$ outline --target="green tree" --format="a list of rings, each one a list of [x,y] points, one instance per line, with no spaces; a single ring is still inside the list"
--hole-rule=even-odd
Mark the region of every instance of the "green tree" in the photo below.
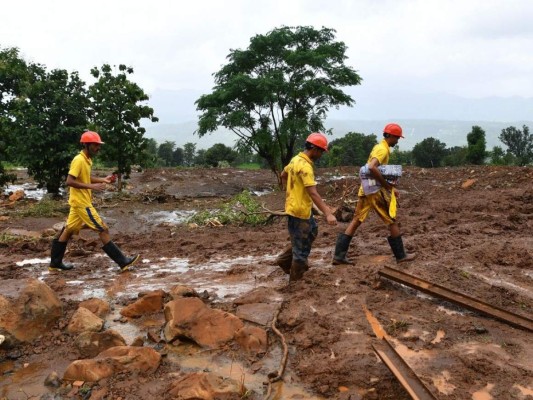
[[[238,146],[246,146],[264,158],[273,172],[279,177],[282,166],[287,164],[294,155],[296,146],[312,131],[323,130],[323,122],[330,107],[351,106],[355,100],[338,88],[360,84],[361,78],[352,68],[345,65],[347,47],[343,42],[335,41],[335,30],[326,28],[317,30],[312,27],[301,26],[277,28],[266,34],[252,37],[247,50],[232,50],[228,56],[229,62],[215,74],[215,86],[212,93],[200,97],[196,102],[200,115],[198,133],[200,137],[222,126],[238,135]]]
[[[128,176],[131,171],[131,166],[141,162],[143,158],[143,153],[147,145],[144,135],[146,131],[140,124],[141,119],[148,119],[153,122],[157,122],[158,118],[154,116],[154,109],[142,103],[149,99],[148,95],[135,83],[128,80],[128,75],[134,74],[133,68],[120,64],[118,68],[118,73],[114,74],[110,65],[105,64],[99,69],[95,67],[91,70],[92,76],[98,80],[89,87],[89,94],[92,100],[92,106],[94,113],[94,122],[96,129],[100,131],[106,144],[102,148],[102,159],[108,161],[117,163],[118,183],[119,191],[122,187],[122,174]]]
[[[504,151],[500,146],[494,146],[492,150],[489,154],[490,160],[491,160],[491,164],[496,165],[511,165],[516,163],[516,159],[512,153]]]
[[[360,166],[365,164],[373,147],[377,142],[377,138],[375,134],[368,135],[360,134],[362,133],[349,132],[344,137],[333,140],[329,146],[329,151],[323,155],[322,160],[323,165],[334,167],[335,166]]]
[[[526,165],[533,162],[533,134],[530,134],[528,126],[524,125],[522,130],[521,130],[511,126],[507,128],[503,129],[499,137],[500,141],[508,147],[508,152],[512,154],[516,158],[518,165]]]
[[[184,161],[184,152],[183,148],[179,147],[178,147],[174,150],[173,155],[173,166],[182,166]]]
[[[196,150],[196,144],[194,143],[189,142],[184,145],[184,153],[183,164],[186,166],[190,167],[194,165],[195,164]]]
[[[159,145],[158,152],[158,156],[164,166],[172,166],[173,164],[173,154],[175,147],[175,142],[171,141],[166,141]]]
[[[441,163],[445,166],[457,166],[464,165],[468,162],[466,161],[468,149],[466,146],[455,146],[446,150],[446,154]]]
[[[195,157],[193,162],[192,165],[201,166],[206,166],[207,164],[205,158],[206,150],[204,149],[200,149],[195,153]]]
[[[146,138],[146,146],[142,153],[142,159],[140,162],[141,168],[152,168],[156,166],[158,162],[157,151],[158,153],[158,145],[155,139],[151,138]]]
[[[399,146],[395,146],[397,147],[394,147],[390,155],[389,164],[400,165],[412,165],[413,163],[412,151],[401,151]]]
[[[69,74],[66,70],[56,69],[48,73],[42,65],[32,64],[28,67],[31,72],[31,80],[25,91],[25,99],[17,102],[13,109],[16,124],[18,161],[28,168],[28,174],[35,179],[40,187],[46,187],[48,193],[57,194],[64,183],[73,155],[79,147],[79,140],[81,134],[87,126],[88,120],[87,114],[89,105],[85,83],[79,77],[77,71]]]
[[[476,165],[483,165],[487,154],[486,151],[486,146],[485,131],[481,127],[477,126],[473,126],[471,132],[467,134],[467,144],[468,142],[466,157],[466,162]]]
[[[237,157],[237,153],[227,146],[221,143],[218,143],[213,145],[213,146],[206,150],[204,157],[204,162],[208,165],[214,167],[219,166],[221,162],[225,161],[230,165]]]
[[[446,145],[435,138],[430,137],[425,139],[421,142],[416,144],[412,150],[412,154],[415,164],[416,165],[422,167],[439,167],[442,161],[446,154]]]
[[[16,122],[13,113],[13,107],[23,96],[24,89],[29,79],[29,73],[26,61],[20,57],[18,48],[8,48],[2,49],[0,46],[0,188],[10,182],[14,182],[16,176],[7,172],[1,162],[10,160],[9,153],[16,153],[14,143],[16,136],[14,129]]]

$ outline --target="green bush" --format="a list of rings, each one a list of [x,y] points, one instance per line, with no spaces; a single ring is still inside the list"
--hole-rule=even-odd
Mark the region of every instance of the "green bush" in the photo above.
[[[218,210],[208,210],[199,212],[193,215],[187,222],[202,225],[206,225],[212,222],[219,223],[223,225],[232,224],[241,225],[245,224],[250,225],[257,225],[267,222],[268,214],[262,212],[260,204],[254,199],[249,191],[243,191],[224,204]]]

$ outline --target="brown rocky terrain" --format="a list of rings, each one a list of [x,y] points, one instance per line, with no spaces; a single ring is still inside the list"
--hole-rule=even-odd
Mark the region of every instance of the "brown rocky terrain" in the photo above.
[[[25,198],[10,202],[6,195],[0,202],[0,319],[0,333],[5,338],[0,347],[0,399],[151,399],[407,399],[411,398],[373,350],[377,331],[385,331],[391,344],[437,399],[533,399],[533,335],[529,332],[379,277],[378,272],[387,265],[530,319],[533,311],[533,171],[532,167],[470,167],[427,169],[407,167],[401,180],[398,214],[407,250],[418,253],[415,262],[396,266],[386,239],[388,229],[372,214],[353,239],[349,255],[357,263],[352,266],[331,266],[331,257],[337,233],[345,229],[346,221],[330,227],[318,216],[319,232],[304,279],[289,286],[287,276],[273,262],[288,240],[285,217],[274,216],[267,225],[242,226],[210,224],[201,226],[183,223],[194,211],[214,209],[244,189],[254,191],[266,210],[283,210],[284,193],[275,188],[276,179],[270,172],[227,169],[152,170],[132,175],[125,194],[108,193],[96,199],[96,207],[110,226],[113,238],[127,254],[141,253],[142,261],[123,274],[104,254],[95,233],[84,231],[69,244],[66,261],[75,263],[75,270],[56,274],[46,270],[53,228],[66,217],[25,217],[21,211],[37,201]],[[354,205],[358,181],[355,168],[317,169],[320,193],[345,219]],[[282,379],[269,385],[283,364],[284,341],[288,349]],[[87,371],[100,371],[93,379]],[[22,174],[18,184],[28,181]]]

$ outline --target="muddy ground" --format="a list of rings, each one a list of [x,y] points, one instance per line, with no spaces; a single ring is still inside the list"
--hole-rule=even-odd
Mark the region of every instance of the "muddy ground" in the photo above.
[[[348,256],[356,261],[355,266],[332,266],[330,262],[336,235],[345,228],[346,221],[332,228],[319,217],[319,234],[310,257],[311,268],[302,280],[288,287],[288,278],[272,261],[288,242],[285,217],[276,217],[265,226],[195,226],[181,222],[194,211],[217,208],[221,202],[245,189],[254,191],[268,210],[283,210],[284,193],[275,189],[276,181],[271,172],[227,169],[197,169],[193,170],[160,170],[134,174],[128,184],[126,197],[109,194],[96,200],[97,208],[109,224],[113,238],[128,253],[141,252],[143,261],[122,275],[101,250],[95,234],[85,231],[70,243],[66,259],[77,267],[67,273],[48,273],[46,261],[51,238],[21,237],[0,246],[0,293],[13,296],[14,281],[38,277],[58,293],[64,305],[64,315],[55,328],[34,343],[0,351],[0,398],[16,399],[45,398],[102,398],[125,399],[168,398],[168,382],[175,376],[189,371],[204,370],[243,382],[249,390],[246,399],[263,399],[269,374],[279,368],[283,352],[279,339],[269,327],[277,307],[282,306],[276,324],[288,344],[289,354],[283,380],[273,385],[272,399],[407,399],[411,398],[373,351],[377,330],[385,329],[392,344],[437,399],[533,399],[533,334],[378,277],[378,271],[386,266],[397,267],[386,240],[388,230],[372,214],[355,236]],[[407,250],[418,253],[415,261],[401,267],[404,271],[531,319],[533,305],[533,168],[483,166],[433,169],[406,168],[400,183],[399,218]],[[76,394],[66,383],[59,390],[44,387],[44,378],[53,370],[61,376],[68,364],[80,357],[65,327],[80,301],[95,296],[109,301],[114,310],[105,325],[121,332],[129,343],[164,324],[163,312],[137,320],[126,320],[117,313],[141,293],[160,288],[167,290],[178,283],[195,288],[211,306],[235,313],[242,299],[254,295],[258,303],[271,305],[269,313],[253,312],[247,323],[266,327],[269,333],[269,351],[262,357],[253,357],[228,349],[206,352],[189,343],[181,349],[144,341],[166,356],[156,373],[146,376],[124,374],[89,385],[87,390]],[[331,206],[353,205],[358,184],[355,168],[317,169],[320,193]],[[38,231],[52,227],[65,218],[25,218],[14,216],[15,209],[35,200],[23,200],[12,206],[0,206],[0,232]]]

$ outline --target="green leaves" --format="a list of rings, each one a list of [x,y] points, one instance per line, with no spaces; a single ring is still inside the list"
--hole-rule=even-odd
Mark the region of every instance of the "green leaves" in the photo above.
[[[86,93],[85,84],[79,77],[77,72],[69,74],[66,70],[56,69],[49,72],[42,66],[29,63],[27,78],[24,91],[26,101],[19,101],[13,104],[11,111],[17,120],[12,127],[16,135],[17,161],[28,168],[28,172],[37,181],[39,186],[45,187],[49,193],[58,194],[67,174],[70,162],[78,148],[79,136],[87,126],[87,111],[89,103]]]
[[[523,124],[523,130],[518,129],[513,126],[503,129],[499,137],[499,138],[508,148],[508,152],[512,154],[517,160],[518,165],[526,165],[533,162],[533,135],[529,131],[529,127]]]
[[[221,127],[230,128],[238,137],[238,145],[245,145],[257,152],[277,175],[283,166],[295,155],[295,143],[300,143],[312,131],[324,130],[323,122],[330,107],[342,105],[352,106],[354,102],[352,98],[342,92],[341,87],[361,84],[361,78],[352,68],[344,65],[346,46],[341,42],[335,42],[335,31],[327,28],[317,30],[312,27],[280,27],[264,35],[257,35],[251,38],[247,50],[231,50],[227,64],[214,74],[216,85],[211,94],[203,95],[196,101],[197,109],[201,112],[198,133],[200,137]]]
[[[128,75],[133,74],[133,69],[122,64],[118,66],[118,72],[114,73],[111,65],[105,64],[99,70],[95,67],[91,71],[92,75],[99,80],[89,87],[89,95],[92,100],[93,117],[95,128],[101,134],[105,144],[102,148],[102,156],[103,160],[116,163],[118,173],[128,175],[131,171],[132,165],[142,163],[145,159],[145,155],[142,151],[148,144],[144,137],[145,129],[140,126],[140,120],[145,118],[157,123],[158,118],[154,116],[153,108],[141,103],[148,100],[146,93],[135,83],[128,79]]]

